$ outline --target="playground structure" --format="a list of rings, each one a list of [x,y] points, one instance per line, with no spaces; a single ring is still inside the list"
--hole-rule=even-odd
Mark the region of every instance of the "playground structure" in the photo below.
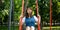
[[[9,24],[8,28],[9,26],[8,30],[12,30],[10,29],[11,27],[10,28],[11,25],[11,15],[13,4],[13,0],[10,0],[10,8],[9,19]],[[52,25],[52,0],[50,0],[50,30],[52,30],[52,27],[51,29]],[[36,0],[36,16],[38,13],[38,0]],[[24,0],[22,0],[22,13],[24,16],[23,12],[24,14]],[[22,30],[22,24],[21,26],[22,20],[22,18],[20,18],[20,21],[19,30]],[[40,26],[38,22],[38,30],[40,30]],[[37,15],[37,17],[38,17],[38,16]]]

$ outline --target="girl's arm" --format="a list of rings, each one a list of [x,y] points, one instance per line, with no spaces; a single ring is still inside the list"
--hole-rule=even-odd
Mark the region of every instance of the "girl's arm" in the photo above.
[[[25,22],[25,17],[23,17],[22,20],[22,24],[26,23]]]
[[[34,18],[37,23],[38,21],[38,19],[35,15]]]
[[[38,23],[38,20],[39,20],[39,25],[41,20],[41,16],[39,14],[38,17],[34,16],[35,21]],[[39,17],[39,18],[38,18]]]
[[[25,18],[21,13],[20,18],[22,18],[22,24],[24,24],[25,20]]]

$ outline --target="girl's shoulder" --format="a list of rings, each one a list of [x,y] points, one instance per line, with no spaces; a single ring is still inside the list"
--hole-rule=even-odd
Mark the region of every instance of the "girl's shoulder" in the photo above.
[[[35,18],[33,19],[37,19],[37,17],[36,16],[32,16]]]
[[[35,18],[37,16],[34,15],[33,17]]]
[[[26,17],[23,17],[24,20]]]
[[[33,16],[36,22],[38,21],[38,18],[35,16]]]

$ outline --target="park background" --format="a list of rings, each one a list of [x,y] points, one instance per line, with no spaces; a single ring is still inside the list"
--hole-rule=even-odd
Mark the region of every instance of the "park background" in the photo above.
[[[0,0],[0,30],[8,30],[9,28],[9,26],[7,25],[11,25],[10,28],[12,30],[18,30],[19,28],[19,24],[20,16],[22,9],[22,0],[12,0],[12,5],[11,14],[10,13],[10,7],[11,3],[10,2],[11,0]],[[42,27],[41,25],[42,29],[43,30],[49,30],[50,28],[50,0],[38,0],[38,5],[39,13],[41,17],[41,21]],[[52,0],[52,30],[60,30],[60,0]],[[37,0],[28,0],[28,6],[32,8],[33,10],[33,14],[36,15],[36,5],[35,1]],[[26,5],[27,0],[23,0],[25,1],[25,7]],[[11,19],[9,19],[10,15],[11,15]],[[9,21],[10,20],[12,21]],[[9,23],[10,23],[11,24],[9,24]]]

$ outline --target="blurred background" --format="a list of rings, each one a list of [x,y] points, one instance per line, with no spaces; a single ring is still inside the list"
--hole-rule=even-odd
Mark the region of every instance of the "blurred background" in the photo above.
[[[0,30],[8,30],[10,28],[10,30],[18,30],[19,29],[19,19],[20,19],[20,15],[22,10],[22,0],[0,0]],[[42,19],[41,19],[41,28],[42,30],[50,30],[50,0],[38,0],[38,9],[39,9],[39,14],[41,15]],[[52,0],[52,30],[60,30],[60,0]],[[25,6],[27,5],[33,9],[33,14],[36,15],[36,3],[35,3],[36,0],[29,0],[27,1],[27,0],[24,0],[25,4],[24,4]],[[11,4],[11,2],[13,3]],[[28,4],[26,4],[28,2]],[[11,6],[12,5],[12,6]]]

